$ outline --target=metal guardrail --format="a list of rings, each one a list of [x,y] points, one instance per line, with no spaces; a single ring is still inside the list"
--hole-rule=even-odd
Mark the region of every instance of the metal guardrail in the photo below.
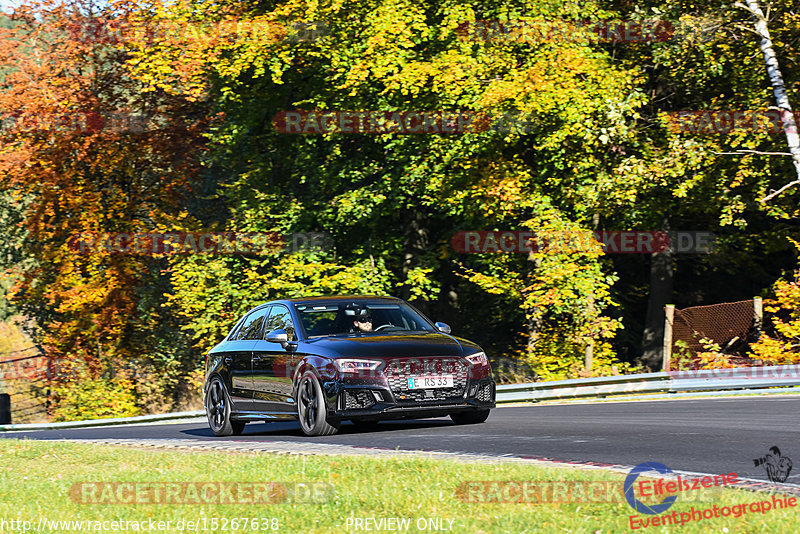
[[[25,431],[91,427],[96,426],[105,426],[129,424],[185,419],[199,417],[205,417],[206,414],[204,410],[195,410],[197,411],[177,412],[173,413],[117,418],[108,418],[91,420],[47,423],[30,423],[22,424],[0,425],[0,432],[7,431]]]
[[[532,383],[504,385],[497,386],[497,403],[532,402],[560,399],[573,399],[637,393],[667,393],[744,390],[756,390],[768,388],[796,386],[800,384],[800,365],[779,366],[664,372]]]
[[[800,365],[781,366],[650,373],[544,382],[503,385],[497,386],[497,403],[528,402],[563,399],[574,399],[627,394],[656,393],[688,394],[688,392],[750,390],[796,386],[800,386]],[[0,432],[7,431],[42,430],[117,425],[193,418],[205,416],[205,410],[120,418],[113,418],[68,422],[0,425]]]

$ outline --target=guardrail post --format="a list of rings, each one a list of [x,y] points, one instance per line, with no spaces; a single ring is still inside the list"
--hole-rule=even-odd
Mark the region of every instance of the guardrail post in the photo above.
[[[664,334],[663,347],[662,370],[665,371],[669,371],[671,363],[672,341],[672,331],[674,316],[674,312],[675,306],[671,304],[667,304],[665,307],[665,319]]]
[[[0,424],[11,424],[11,408],[10,395],[6,393],[4,394],[0,394]]]
[[[760,338],[763,321],[763,305],[762,298],[758,296],[753,298],[754,312],[754,329],[756,337],[755,342]]]

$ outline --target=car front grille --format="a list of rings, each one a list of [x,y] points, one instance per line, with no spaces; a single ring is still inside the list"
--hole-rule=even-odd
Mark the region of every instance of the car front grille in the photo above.
[[[468,377],[468,365],[458,358],[405,358],[391,360],[384,371],[392,393],[398,402],[414,402],[437,401],[463,397],[466,388]],[[454,387],[450,388],[418,389],[408,389],[408,378],[412,376],[427,375],[443,375],[454,375]]]
[[[480,387],[476,396],[477,400],[484,402],[492,402],[492,384],[484,384],[481,388]]]
[[[368,390],[344,390],[344,409],[364,409],[369,408],[374,405],[376,401],[372,392]]]

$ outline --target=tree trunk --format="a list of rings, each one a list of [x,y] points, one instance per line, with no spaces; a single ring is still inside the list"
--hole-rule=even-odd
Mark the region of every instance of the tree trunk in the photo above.
[[[420,265],[420,261],[428,250],[430,241],[429,222],[427,214],[418,210],[413,211],[409,210],[403,214],[404,237],[403,246],[403,262],[401,270],[401,279],[406,282],[409,273],[413,268]],[[409,300],[411,293],[409,286],[402,286],[399,290],[399,297],[405,300]],[[423,312],[428,312],[428,308],[427,303],[421,302],[417,303]]]
[[[650,287],[642,343],[642,362],[652,369],[660,369],[663,356],[664,315],[664,306],[672,302],[673,282],[672,250],[668,248],[664,251],[651,254],[650,273]]]
[[[786,190],[800,184],[800,139],[790,103],[786,91],[783,79],[773,47],[766,19],[759,5],[757,0],[745,0],[746,5],[737,2],[735,5],[748,11],[755,17],[755,29],[760,38],[760,47],[764,56],[768,76],[772,85],[778,108],[780,109],[784,131],[797,175],[797,179],[785,185],[761,199],[761,202],[766,202],[777,196]]]
[[[533,307],[526,310],[526,322],[527,350],[529,354],[533,352],[541,327],[542,310],[538,307]],[[541,259],[535,259],[532,252],[528,255],[525,282],[525,286],[529,287],[532,283],[535,272],[539,266]]]

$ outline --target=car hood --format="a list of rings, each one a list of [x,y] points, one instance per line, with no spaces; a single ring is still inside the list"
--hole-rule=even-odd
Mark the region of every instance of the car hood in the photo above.
[[[321,351],[332,357],[398,358],[403,357],[421,357],[440,356],[459,357],[480,350],[474,343],[441,333],[432,332],[416,334],[370,334],[316,338],[307,341],[308,348],[314,352]]]

